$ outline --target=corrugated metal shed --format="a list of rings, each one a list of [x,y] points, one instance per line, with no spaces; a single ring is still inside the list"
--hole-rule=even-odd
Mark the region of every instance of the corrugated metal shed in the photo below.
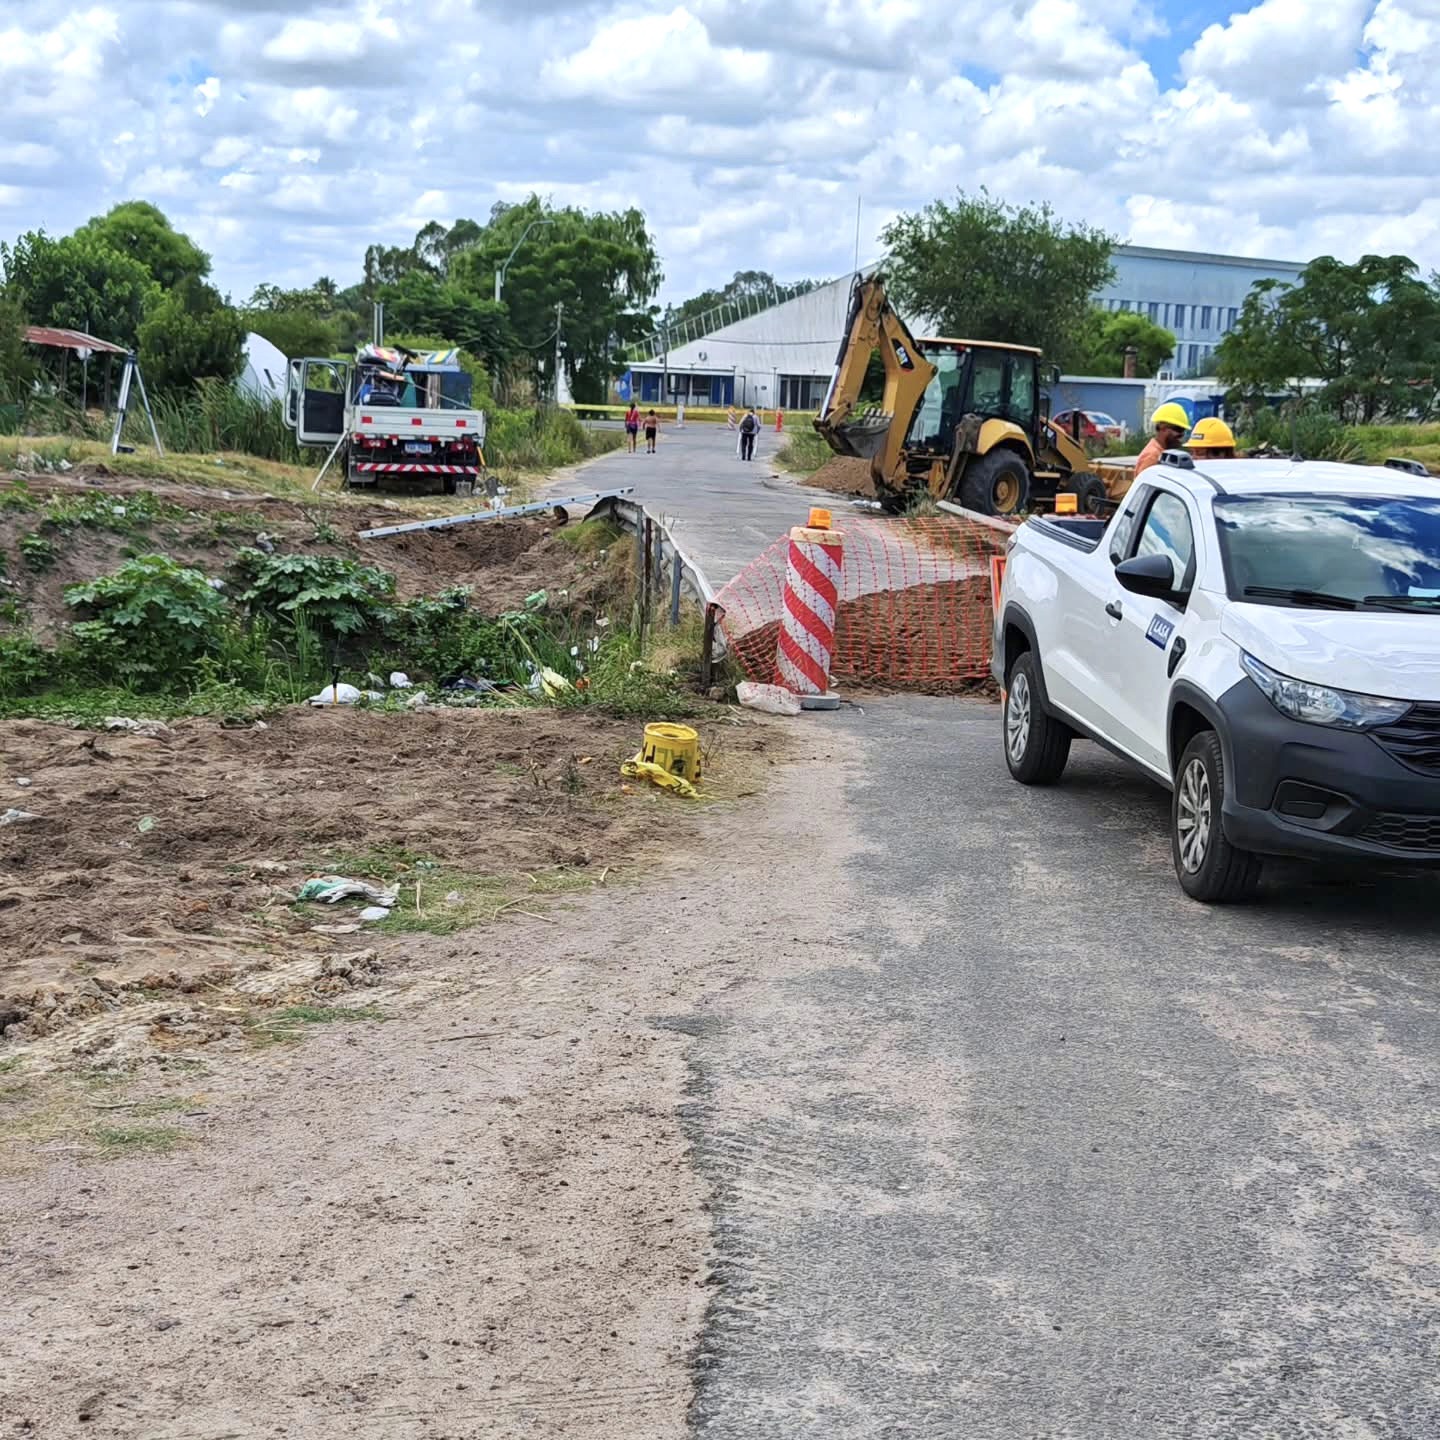
[[[128,352],[124,348],[77,330],[36,326],[26,327],[25,338],[31,344],[79,352],[84,351],[124,355]]]

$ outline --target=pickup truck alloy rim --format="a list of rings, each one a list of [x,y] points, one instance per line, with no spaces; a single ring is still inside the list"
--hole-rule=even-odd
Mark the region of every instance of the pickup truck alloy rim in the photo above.
[[[1202,761],[1198,758],[1191,761],[1184,771],[1178,796],[1177,823],[1181,861],[1187,873],[1195,873],[1203,864],[1207,855],[1212,819],[1211,791],[1208,773]]]
[[[1006,708],[1006,734],[1008,751],[1012,762],[1019,764],[1023,759],[1027,748],[1031,722],[1031,704],[1027,677],[1022,673],[1012,677]]]

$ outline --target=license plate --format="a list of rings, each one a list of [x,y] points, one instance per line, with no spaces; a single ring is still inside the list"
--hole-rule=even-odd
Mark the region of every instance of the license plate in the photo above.
[[[404,446],[405,452],[409,454],[429,454],[433,451],[433,446],[431,442],[406,442]]]

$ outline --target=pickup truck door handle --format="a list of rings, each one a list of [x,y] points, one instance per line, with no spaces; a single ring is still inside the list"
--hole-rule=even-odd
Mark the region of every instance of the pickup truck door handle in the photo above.
[[[1123,613],[1122,603],[1117,600],[1109,603],[1104,607],[1106,614],[1117,621],[1122,619]]]

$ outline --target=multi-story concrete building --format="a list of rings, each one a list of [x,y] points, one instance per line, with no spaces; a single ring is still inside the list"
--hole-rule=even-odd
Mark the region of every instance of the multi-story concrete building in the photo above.
[[[1097,302],[1109,311],[1138,311],[1176,335],[1177,351],[1165,369],[1180,377],[1213,374],[1213,354],[1220,341],[1236,323],[1240,308],[1254,283],[1272,278],[1291,285],[1299,281],[1304,263],[1240,257],[1125,245],[1114,251],[1115,279],[1097,294]]]

